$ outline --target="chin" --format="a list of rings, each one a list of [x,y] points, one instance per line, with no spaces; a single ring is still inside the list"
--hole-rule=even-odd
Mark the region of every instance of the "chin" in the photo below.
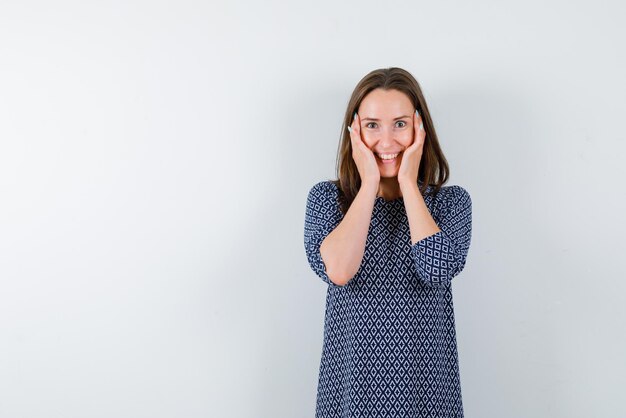
[[[381,178],[396,178],[398,174],[397,170],[389,171],[388,172],[381,170],[380,175]]]

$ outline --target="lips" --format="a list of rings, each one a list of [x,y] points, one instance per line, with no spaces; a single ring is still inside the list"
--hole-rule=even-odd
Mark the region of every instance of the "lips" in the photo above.
[[[389,162],[393,161],[399,157],[401,153],[402,152],[396,152],[394,153],[375,153],[376,157],[382,161],[385,162],[385,161]],[[382,155],[387,156],[395,155],[395,157],[391,158],[382,158]]]
[[[399,154],[395,157],[391,159],[383,159],[376,155],[376,157],[380,162],[381,164],[386,165],[395,165],[397,162],[400,156],[400,154]]]

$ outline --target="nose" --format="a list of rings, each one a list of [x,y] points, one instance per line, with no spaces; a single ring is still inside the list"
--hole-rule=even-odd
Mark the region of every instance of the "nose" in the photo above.
[[[380,145],[383,149],[387,147],[387,146],[391,146],[396,140],[395,135],[396,135],[392,129],[384,127],[381,131],[379,136],[378,141]]]

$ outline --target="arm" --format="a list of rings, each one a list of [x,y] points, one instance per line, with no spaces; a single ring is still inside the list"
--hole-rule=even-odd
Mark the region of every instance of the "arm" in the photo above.
[[[432,217],[420,191],[417,184],[412,182],[411,184],[401,183],[401,188],[407,216],[409,222],[411,239],[411,246],[423,239],[440,231],[440,229]]]
[[[327,182],[319,182],[310,190],[307,202],[304,232],[304,245],[309,263],[314,272],[324,281],[332,286],[344,286],[355,276],[360,267],[363,257],[377,190],[377,185],[364,183],[359,190],[347,213],[343,216],[339,208],[338,195],[338,189],[334,184]]]
[[[447,192],[446,198],[438,215],[438,225],[430,215],[417,186],[414,187],[404,199],[407,206],[407,212],[410,225],[411,233],[411,253],[415,263],[416,272],[421,281],[428,286],[441,286],[446,285],[463,270],[471,241],[472,219],[472,204],[470,195],[465,189],[459,186],[451,186]]]

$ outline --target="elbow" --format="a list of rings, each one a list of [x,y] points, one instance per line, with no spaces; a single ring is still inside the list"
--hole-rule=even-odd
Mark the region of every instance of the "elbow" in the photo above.
[[[444,276],[439,276],[421,277],[420,275],[419,280],[422,285],[429,288],[435,288],[447,286],[450,282],[452,278]]]
[[[321,253],[324,252],[324,243],[322,243],[320,250],[320,256],[325,267],[326,275],[329,281],[335,286],[342,287],[348,284],[356,274],[356,272],[347,270],[348,267],[344,263],[340,263],[340,261],[337,257],[333,257],[332,260],[325,261],[324,258],[328,259],[329,255],[324,256]]]
[[[347,280],[337,279],[330,276],[329,277],[329,278],[332,284],[337,287],[342,287],[346,286],[348,282]]]
[[[329,279],[335,286],[342,287],[346,285],[351,281],[354,276],[345,272],[341,271],[336,271],[331,268],[327,270],[327,275]]]
[[[463,269],[465,263],[464,260],[453,263],[449,268],[444,268],[433,266],[429,266],[425,269],[418,265],[417,272],[417,276],[419,280],[424,286],[432,288],[448,286],[451,282]]]

